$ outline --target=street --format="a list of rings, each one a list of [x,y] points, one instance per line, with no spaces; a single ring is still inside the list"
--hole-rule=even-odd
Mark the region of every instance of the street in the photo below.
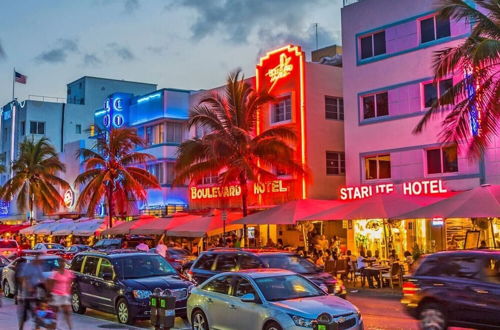
[[[398,296],[392,295],[375,296],[371,292],[367,292],[351,292],[349,296],[349,300],[359,307],[362,313],[366,329],[403,329],[407,330],[414,329],[418,329],[417,322],[405,315],[399,302]],[[142,321],[133,326],[118,324],[114,315],[104,313],[89,309],[85,315],[73,314],[74,329],[150,329],[149,321]],[[3,299],[3,305],[0,309],[0,320],[1,328],[6,330],[17,329],[17,311],[12,299]],[[176,329],[189,329],[188,325],[184,323],[182,319],[176,318]],[[65,324],[60,323],[57,329],[67,329]],[[25,329],[30,329],[27,325]]]

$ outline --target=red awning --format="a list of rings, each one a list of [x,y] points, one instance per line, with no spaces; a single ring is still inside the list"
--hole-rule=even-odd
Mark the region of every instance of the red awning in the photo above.
[[[201,217],[199,216],[176,226],[171,226],[171,229],[166,230],[166,236],[181,237],[202,237],[206,235],[215,235],[221,233],[224,226],[223,213],[217,210],[214,214]],[[239,229],[242,225],[235,225],[234,222],[236,219],[240,219],[242,214],[239,212],[228,212],[225,223],[227,232],[228,231]]]
[[[20,230],[29,227],[29,225],[0,225],[0,234],[9,232],[10,233],[16,233]]]

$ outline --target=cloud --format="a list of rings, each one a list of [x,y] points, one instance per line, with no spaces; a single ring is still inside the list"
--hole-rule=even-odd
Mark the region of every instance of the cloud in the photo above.
[[[163,54],[167,49],[167,47],[163,46],[150,46],[146,47],[146,50],[154,54]]]
[[[120,45],[115,42],[111,42],[113,43],[108,43],[107,46],[111,52],[112,52],[117,56],[123,60],[126,61],[131,61],[135,59],[135,56],[128,47]]]
[[[124,8],[126,13],[131,13],[136,11],[140,7],[139,0],[126,0],[124,4]]]
[[[83,57],[83,61],[84,65],[89,66],[96,66],[102,63],[102,60],[94,54],[85,54]]]
[[[53,47],[53,48],[43,52],[36,56],[35,60],[40,63],[64,63],[70,53],[78,52],[78,44],[76,40],[68,39],[64,39],[62,38],[57,40],[57,46]]]
[[[272,31],[273,29],[291,31],[300,31],[312,23],[308,21],[311,10],[331,5],[338,6],[337,1],[325,0],[264,0],[260,1],[238,0],[215,0],[211,1],[185,0],[177,1],[171,0],[167,8],[172,8],[173,3],[181,5],[192,10],[196,13],[196,17],[191,27],[192,37],[199,40],[214,34],[221,34],[228,41],[238,44],[246,43],[250,35],[261,29]]]

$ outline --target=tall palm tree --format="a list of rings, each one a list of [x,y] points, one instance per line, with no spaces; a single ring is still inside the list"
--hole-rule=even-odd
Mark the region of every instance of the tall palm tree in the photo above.
[[[121,128],[99,133],[93,149],[82,148],[77,153],[77,157],[83,157],[84,172],[75,179],[75,186],[84,186],[80,194],[76,205],[79,210],[87,209],[87,215],[92,216],[98,204],[103,198],[107,201],[109,220],[109,227],[112,227],[112,220],[116,210],[121,215],[128,210],[130,197],[136,200],[146,200],[146,189],[153,188],[160,188],[157,178],[146,170],[136,165],[145,166],[146,162],[155,159],[152,155],[134,151],[137,146],[143,147],[145,144],[142,138],[138,136],[134,128]]]
[[[472,6],[468,0],[441,0],[439,15],[443,18],[457,20],[466,20],[472,24],[472,32],[468,38],[456,46],[443,49],[435,53],[434,62],[435,81],[459,73],[465,77],[442,95],[430,108],[414,130],[415,134],[422,132],[429,120],[442,112],[442,105],[453,105],[452,109],[443,120],[443,128],[439,136],[443,142],[468,142],[469,154],[474,157],[479,157],[491,141],[498,133],[500,126],[500,8],[499,0],[473,0],[477,6]],[[478,130],[471,130],[471,125],[476,125],[475,114],[480,116]]]
[[[281,169],[291,174],[305,175],[304,170],[294,159],[294,145],[296,141],[296,134],[292,129],[286,126],[276,126],[256,135],[257,118],[259,109],[273,99],[267,91],[256,91],[240,76],[240,72],[236,71],[228,76],[224,93],[215,92],[201,100],[199,104],[190,109],[188,127],[204,127],[210,132],[202,137],[188,140],[180,145],[175,166],[176,176],[174,183],[178,184],[183,183],[187,180],[194,182],[208,175],[218,174],[220,184],[238,183],[241,187],[241,201],[243,216],[247,216],[248,190],[247,183],[251,181],[256,182],[277,176],[269,170],[274,167]]]
[[[64,189],[69,188],[69,184],[65,181],[57,176],[59,172],[65,172],[65,165],[59,160],[55,148],[50,144],[48,139],[44,137],[35,142],[33,138],[30,139],[26,138],[20,145],[20,157],[12,164],[13,177],[6,182],[4,186],[0,189],[0,198],[10,200],[17,196],[17,209],[22,212],[29,210],[30,214],[30,222],[34,217],[34,206],[39,207],[45,212],[52,212],[58,209],[64,202],[57,188]]]

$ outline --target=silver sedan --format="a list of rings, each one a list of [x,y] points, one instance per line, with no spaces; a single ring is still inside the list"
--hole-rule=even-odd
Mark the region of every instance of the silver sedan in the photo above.
[[[308,328],[313,328],[314,321],[322,314],[336,322],[340,329],[363,329],[363,322],[358,309],[348,301],[328,294],[306,278],[293,272],[274,269],[255,269],[237,272],[223,273],[215,276],[193,289],[187,303],[187,314],[193,329],[200,330],[216,329],[261,330],[304,330]]]

